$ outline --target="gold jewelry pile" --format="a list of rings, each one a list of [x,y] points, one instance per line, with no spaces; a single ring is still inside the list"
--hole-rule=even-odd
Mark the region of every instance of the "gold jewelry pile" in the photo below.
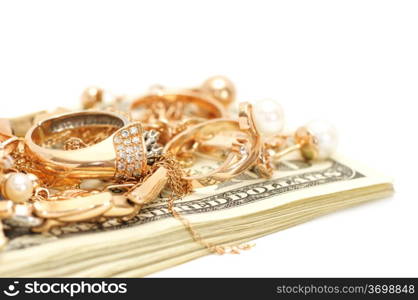
[[[292,134],[282,134],[284,122],[280,104],[272,100],[259,101],[254,108],[248,103],[240,103],[237,114],[230,109],[235,100],[235,87],[226,77],[217,76],[206,80],[201,87],[177,90],[154,86],[146,95],[135,98],[117,96],[106,102],[108,94],[100,88],[87,88],[82,95],[82,110],[75,111],[61,110],[50,112],[41,112],[15,119],[0,119],[0,249],[7,244],[6,231],[23,230],[46,233],[54,227],[80,222],[103,222],[110,219],[125,222],[137,215],[143,206],[157,198],[161,193],[168,195],[167,206],[172,215],[183,223],[195,241],[217,254],[235,253],[250,246],[224,247],[208,243],[196,232],[188,221],[175,210],[175,200],[185,196],[197,188],[220,183],[250,170],[263,178],[271,177],[277,161],[290,152],[298,151],[305,160],[324,159],[330,156],[336,148],[337,138],[334,128],[323,122],[312,122],[298,129]],[[192,168],[200,155],[220,162],[206,174],[194,173]]]

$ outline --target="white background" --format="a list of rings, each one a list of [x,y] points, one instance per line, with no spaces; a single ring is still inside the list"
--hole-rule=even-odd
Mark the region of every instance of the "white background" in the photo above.
[[[0,1],[0,117],[10,117],[48,107],[76,105],[83,87],[98,85],[116,93],[136,94],[144,92],[149,85],[156,83],[177,87],[196,85],[212,74],[225,74],[236,83],[239,100],[254,100],[268,97],[278,99],[284,107],[290,128],[314,118],[323,118],[335,123],[340,133],[340,152],[361,161],[394,178],[396,193],[394,197],[333,214],[258,240],[254,249],[237,256],[209,256],[159,273],[154,276],[418,276],[417,245],[417,188],[418,10],[418,1],[294,1],[84,1],[15,1]]]

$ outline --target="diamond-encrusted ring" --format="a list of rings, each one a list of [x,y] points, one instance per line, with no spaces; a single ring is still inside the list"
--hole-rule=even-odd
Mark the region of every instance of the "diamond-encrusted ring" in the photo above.
[[[74,184],[86,178],[105,179],[113,178],[115,174],[115,161],[120,158],[116,154],[114,146],[114,139],[117,133],[120,138],[139,130],[140,126],[130,126],[128,133],[121,129],[129,125],[128,119],[118,113],[99,111],[83,111],[81,112],[73,112],[54,116],[44,120],[33,126],[27,133],[25,139],[27,156],[31,158],[29,171],[45,181],[52,182],[54,186],[62,186]],[[128,151],[136,151],[136,146],[142,146],[142,141],[140,135],[134,133],[133,138],[123,140],[126,144],[131,143]],[[81,140],[75,146],[71,143],[74,139]],[[128,162],[128,155],[125,160]]]
[[[148,164],[152,164],[153,160],[162,153],[162,147],[157,142],[160,133],[154,130],[144,131],[140,122],[136,122],[126,126],[115,133],[113,140],[116,153],[115,167],[116,171],[115,176],[118,178],[130,178],[139,176],[146,171]]]

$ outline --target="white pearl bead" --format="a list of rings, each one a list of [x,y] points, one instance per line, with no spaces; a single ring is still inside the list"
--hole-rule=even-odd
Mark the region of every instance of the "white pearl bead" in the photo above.
[[[327,122],[323,121],[315,120],[317,121],[312,121],[305,125],[305,127],[311,135],[313,135],[315,139],[316,145],[318,148],[318,155],[317,159],[326,159],[330,157],[335,151],[337,147],[338,143],[338,135],[335,127],[331,124]]]
[[[284,115],[282,107],[278,101],[270,99],[266,99],[264,100],[258,101],[253,105],[254,111],[254,116],[257,129],[264,135],[272,135],[279,134],[283,130],[284,124]]]
[[[30,199],[33,194],[34,186],[33,182],[29,176],[23,173],[14,173],[10,174],[5,183],[4,188],[4,193],[6,197],[15,202],[20,203],[24,202]]]

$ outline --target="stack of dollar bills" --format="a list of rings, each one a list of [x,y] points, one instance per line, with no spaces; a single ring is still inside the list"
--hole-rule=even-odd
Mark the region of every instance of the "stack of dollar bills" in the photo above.
[[[176,202],[176,210],[185,216],[204,239],[215,244],[230,245],[252,240],[313,219],[322,215],[368,201],[385,197],[394,192],[391,180],[352,161],[337,156],[332,159],[311,164],[297,159],[284,161],[279,164],[272,179],[258,179],[253,173],[246,173],[229,182],[198,189],[191,195]],[[10,233],[8,246],[0,255],[0,276],[15,277],[118,277],[145,276],[154,272],[177,265],[208,254],[209,251],[193,241],[189,233],[179,221],[173,218],[167,209],[167,201],[163,198],[159,198],[142,210],[140,214],[128,222],[122,223],[113,220],[100,225],[86,223],[55,229],[47,235],[18,232]]]

